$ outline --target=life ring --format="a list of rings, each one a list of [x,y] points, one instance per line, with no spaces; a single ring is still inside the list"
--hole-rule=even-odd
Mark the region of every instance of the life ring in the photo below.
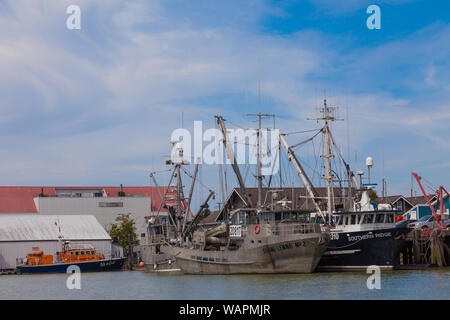
[[[254,229],[254,233],[257,234],[261,233],[260,232],[260,228],[261,229],[259,224],[255,225]]]

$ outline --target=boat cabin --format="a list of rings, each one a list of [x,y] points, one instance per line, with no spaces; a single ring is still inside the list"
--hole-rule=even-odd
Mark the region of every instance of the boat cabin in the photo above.
[[[354,230],[355,231],[359,230],[372,229],[381,229],[395,225],[396,220],[396,216],[402,212],[392,210],[384,211],[378,210],[376,211],[367,211],[353,212],[337,213],[333,215],[336,229],[340,229],[350,231]]]
[[[71,263],[69,262],[92,261],[96,261],[104,259],[104,255],[97,254],[96,249],[89,245],[82,246],[82,248],[71,248],[66,245],[63,247],[63,251],[56,253],[57,259],[58,262]]]

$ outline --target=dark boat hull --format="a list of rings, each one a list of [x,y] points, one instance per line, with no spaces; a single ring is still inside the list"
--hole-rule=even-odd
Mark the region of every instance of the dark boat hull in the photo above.
[[[16,271],[20,274],[48,273],[66,273],[69,266],[75,265],[79,267],[81,272],[94,272],[109,271],[118,270],[122,269],[124,262],[126,258],[114,258],[116,259],[93,261],[73,263],[66,263],[46,265],[30,266],[18,266]]]
[[[399,263],[399,254],[403,247],[402,235],[406,234],[407,228],[394,228],[353,232],[331,232],[331,239],[327,248],[319,263],[317,270],[325,271],[342,270],[356,270],[365,269],[369,266],[375,265],[383,269],[394,269]]]

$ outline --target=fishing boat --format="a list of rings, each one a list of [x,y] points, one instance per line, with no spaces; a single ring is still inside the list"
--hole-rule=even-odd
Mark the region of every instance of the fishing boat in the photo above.
[[[185,273],[194,274],[251,274],[274,273],[310,273],[314,271],[328,243],[328,234],[321,231],[319,223],[309,223],[307,214],[291,210],[268,211],[251,208],[239,208],[230,213],[231,221],[210,229],[195,231],[191,248],[173,248],[173,253],[176,257],[178,267]],[[288,220],[280,217],[288,215]]]
[[[330,233],[330,240],[328,246],[319,263],[317,270],[347,270],[364,269],[373,264],[385,269],[393,269],[399,262],[399,253],[403,249],[405,235],[408,231],[406,224],[396,224],[396,217],[402,213],[393,209],[387,204],[376,205],[372,204],[369,196],[375,184],[370,184],[370,170],[369,174],[369,183],[364,185],[361,178],[359,183],[343,157],[330,129],[330,123],[337,120],[335,113],[336,107],[329,107],[325,98],[323,106],[320,110],[321,117],[309,120],[323,121],[324,125],[317,133],[322,133],[324,149],[321,156],[324,160],[325,173],[321,177],[326,180],[327,188],[327,197],[320,197],[317,193],[293,154],[292,149],[282,137],[285,146],[292,155],[292,159],[303,178],[304,183],[310,191],[310,197],[316,205],[316,212],[311,216],[321,213],[317,220],[321,221],[325,216],[325,222]],[[332,167],[332,160],[335,156],[330,149],[334,146],[338,156],[346,170],[347,180],[340,179]],[[334,191],[336,181],[341,185],[348,183],[346,195],[340,199],[339,205]],[[369,170],[373,163],[372,157],[367,158]]]
[[[177,185],[179,204],[172,206],[174,215],[169,214],[166,221],[170,228],[165,228],[159,225],[156,219],[149,225],[149,235],[156,239],[158,234],[160,240],[149,247],[146,266],[151,270],[156,270],[160,264],[170,268],[179,268],[183,273],[194,274],[246,274],[269,273],[309,273],[314,271],[325,249],[329,239],[327,231],[322,231],[320,224],[311,222],[308,213],[282,208],[276,208],[269,210],[263,206],[262,192],[261,153],[261,142],[258,138],[257,176],[258,182],[258,201],[254,204],[246,192],[246,187],[238,166],[223,118],[216,115],[217,123],[223,134],[223,143],[243,196],[244,201],[240,207],[226,209],[223,214],[224,219],[213,226],[198,225],[202,211],[207,205],[209,199],[214,195],[212,191],[192,220],[187,222],[188,211],[181,210],[183,197],[180,181]],[[261,118],[267,116],[258,113],[259,120],[258,136],[261,137]],[[176,162],[176,169],[180,172],[181,162]]]
[[[258,182],[258,197],[256,206],[247,193],[227,132],[224,119],[219,116],[215,116],[223,135],[223,142],[239,185],[239,189],[243,196],[243,204],[237,208],[226,208],[223,214],[225,218],[217,227],[201,227],[191,232],[193,242],[177,247],[172,247],[171,251],[177,262],[177,266],[185,273],[194,274],[249,274],[272,273],[310,273],[314,271],[328,243],[328,233],[321,230],[320,224],[311,222],[308,215],[303,212],[281,208],[269,210],[263,206],[262,192],[261,147],[261,142],[258,138],[257,176]],[[258,137],[261,137],[261,118],[269,116],[257,113],[259,120]]]
[[[404,239],[409,229],[403,224],[399,224],[395,223],[396,217],[402,213],[395,210],[377,210],[366,206],[366,209],[343,212],[335,212],[333,216],[334,224],[330,229],[330,242],[318,266],[318,270],[325,270],[325,271],[365,269],[371,265],[376,265],[383,269],[394,269],[399,263],[400,253],[404,245]],[[363,198],[368,198],[367,191],[365,191]]]
[[[184,197],[182,177],[182,171],[186,172],[184,166],[190,164],[183,159],[183,146],[179,143],[173,143],[174,148],[174,153],[171,158],[166,160],[166,165],[172,166],[171,174],[168,186],[162,195],[155,176],[156,172],[149,173],[162,201],[156,214],[147,218],[147,234],[146,232],[145,242],[140,245],[141,257],[145,267],[148,272],[179,272],[180,270],[176,264],[176,259],[171,249],[173,247],[178,247],[190,233],[189,227],[194,219],[190,206],[191,201],[199,165],[198,161],[196,164],[188,197]],[[214,192],[210,190],[210,194],[204,202],[195,216],[197,221],[201,215],[202,210],[208,207],[209,200],[214,196]],[[170,185],[175,177],[176,185]],[[162,212],[163,207],[168,211]]]
[[[35,251],[29,252],[23,260],[23,264],[17,266],[17,272],[20,274],[43,273],[63,273],[67,272],[69,266],[78,266],[81,272],[93,272],[117,270],[121,270],[126,258],[121,257],[115,258],[107,258],[102,254],[98,253],[96,249],[90,244],[84,243],[70,243],[69,241],[65,241],[62,246],[62,250],[54,255],[46,254],[42,251]]]

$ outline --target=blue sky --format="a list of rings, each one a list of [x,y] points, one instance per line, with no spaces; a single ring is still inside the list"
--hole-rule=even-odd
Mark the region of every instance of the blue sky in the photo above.
[[[214,126],[213,116],[219,114],[236,123],[245,124],[244,113],[257,111],[257,81],[261,78],[261,107],[264,112],[276,113],[278,126],[285,131],[307,130],[318,127],[305,118],[313,116],[325,90],[329,104],[340,106],[341,117],[349,110],[349,142],[346,122],[334,125],[335,134],[344,151],[350,145],[351,162],[355,169],[363,169],[365,156],[374,157],[373,179],[381,180],[383,155],[389,193],[409,193],[412,171],[416,171],[436,185],[450,182],[450,142],[448,138],[450,115],[450,5],[448,1],[391,0],[370,1],[358,0],[339,1],[327,0],[281,1],[191,1],[169,0],[162,1],[24,0],[2,0],[0,4],[0,178],[4,185],[149,185],[148,173],[154,168],[162,168],[163,157],[170,153],[170,133],[181,125],[181,111],[184,115],[184,125],[190,129],[194,120],[203,120],[205,126]],[[66,9],[72,3],[81,7],[81,30],[68,30]],[[366,7],[376,3],[381,9],[381,30],[368,30]],[[210,178],[210,185],[218,184]]]

